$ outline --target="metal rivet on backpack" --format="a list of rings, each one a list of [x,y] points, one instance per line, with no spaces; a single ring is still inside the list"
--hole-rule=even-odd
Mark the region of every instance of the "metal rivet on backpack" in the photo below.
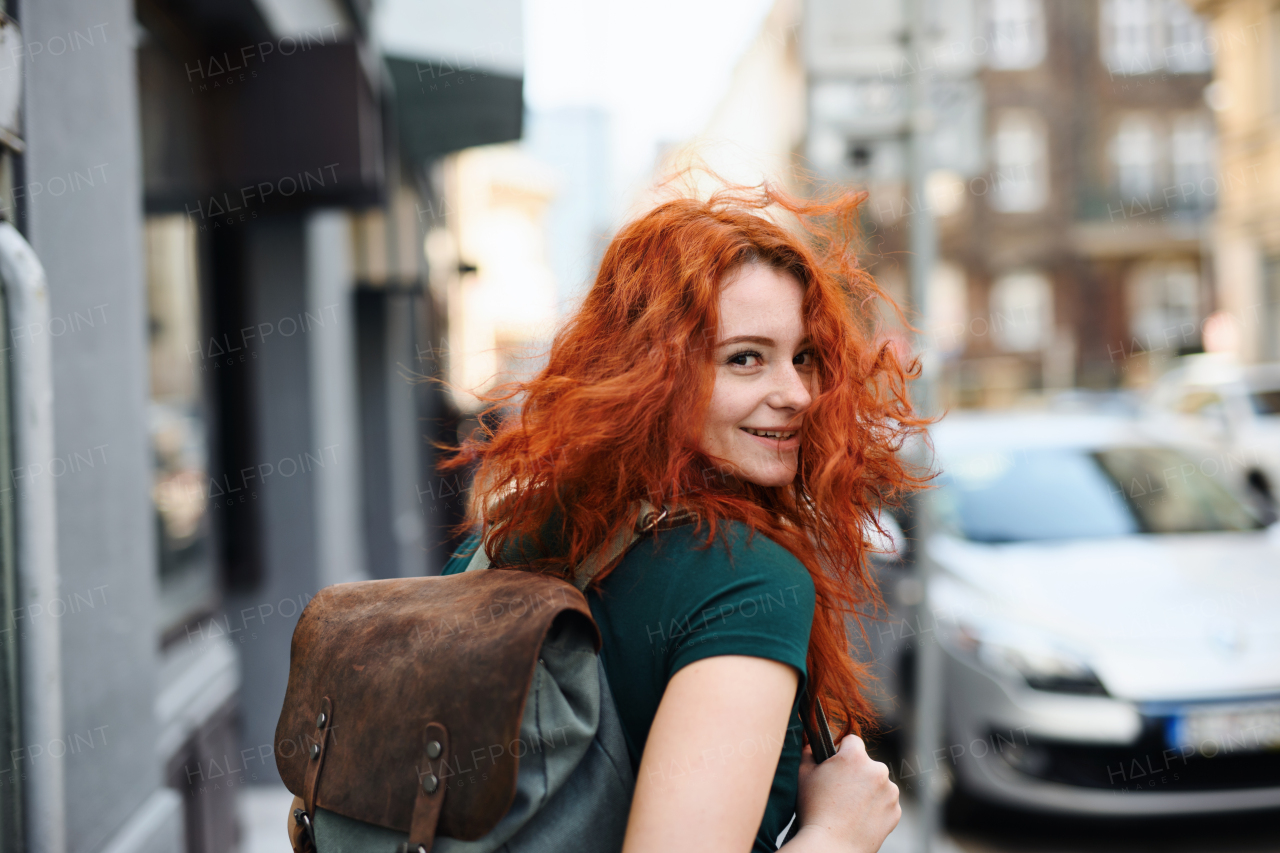
[[[319,744],[312,744],[310,751],[310,756],[312,760],[316,759],[319,757],[321,749]]]
[[[327,716],[324,712],[320,712],[316,720],[316,727],[322,729],[327,720]]]
[[[435,740],[430,740],[427,745],[427,754],[430,759],[437,759],[441,754],[442,750],[442,746],[440,742]]]
[[[429,773],[423,778],[422,785],[424,791],[428,794],[433,794],[438,789],[439,781],[438,777],[434,773]]]

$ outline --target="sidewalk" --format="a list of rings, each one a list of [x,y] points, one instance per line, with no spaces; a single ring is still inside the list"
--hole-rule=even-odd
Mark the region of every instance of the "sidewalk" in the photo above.
[[[903,800],[902,805],[903,814],[896,829],[889,835],[880,849],[880,853],[916,853],[919,834],[914,809],[915,803]],[[931,853],[964,853],[964,849],[959,846],[947,835],[939,834],[934,841]]]
[[[243,833],[240,853],[291,853],[286,831],[287,813],[293,797],[283,786],[259,786],[244,786],[239,794],[238,809]],[[911,803],[904,803],[903,816],[898,826],[881,847],[881,853],[914,853],[917,834]],[[941,836],[935,841],[933,853],[965,853],[949,837]]]
[[[288,812],[293,796],[283,785],[256,785],[242,787],[238,796],[237,808],[242,832],[239,853],[293,853],[287,835]]]

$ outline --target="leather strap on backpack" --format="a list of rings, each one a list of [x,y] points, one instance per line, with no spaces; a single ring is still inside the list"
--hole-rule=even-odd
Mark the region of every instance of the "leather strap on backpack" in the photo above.
[[[834,755],[836,749],[821,700],[817,699],[814,703],[814,715],[816,719],[817,727],[816,731],[811,728],[808,721],[808,715],[802,707],[802,720],[808,740],[812,749],[815,763],[821,763]],[[807,707],[809,699],[807,688],[801,703]]]
[[[321,702],[316,721],[318,733],[317,738],[309,747],[308,764],[301,807],[294,807],[292,813],[294,824],[289,834],[296,853],[312,853],[315,849],[314,833],[312,819],[315,814],[315,808],[320,778],[329,740],[328,736],[332,727],[332,712],[333,704],[329,696],[324,696]],[[300,799],[295,797],[295,803]]]
[[[660,508],[643,500],[638,502],[639,507],[636,522],[632,527],[620,529],[612,540],[603,545],[586,557],[576,569],[571,580],[580,591],[584,591],[594,577],[623,556],[643,535],[656,529],[666,529],[696,521],[697,515],[690,509],[666,503]],[[473,556],[465,571],[489,569],[490,561],[482,545]]]
[[[304,791],[304,807],[308,815],[314,815],[320,777],[329,740],[328,736],[332,725],[332,714],[333,706],[330,697],[326,696],[322,699],[316,723],[319,734],[316,742],[311,745],[309,757],[310,758]]]
[[[444,763],[449,750],[448,730],[439,723],[433,722],[427,725],[425,731],[424,758],[419,770],[419,781],[408,841],[404,849],[409,853],[430,853],[436,833],[437,826],[447,787],[443,780]]]

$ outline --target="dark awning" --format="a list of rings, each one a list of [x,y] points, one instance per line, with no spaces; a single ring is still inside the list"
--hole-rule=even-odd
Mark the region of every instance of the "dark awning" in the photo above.
[[[395,90],[394,105],[403,159],[416,165],[424,164],[444,154],[473,146],[516,140],[521,136],[523,115],[522,78],[474,66],[464,68],[449,62],[386,57]]]

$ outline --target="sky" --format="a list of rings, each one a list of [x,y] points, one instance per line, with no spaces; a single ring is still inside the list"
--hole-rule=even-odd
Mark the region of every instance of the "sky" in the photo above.
[[[523,65],[525,106],[534,111],[587,106],[603,109],[611,118],[613,184],[609,192],[619,210],[650,178],[661,146],[685,142],[698,133],[725,92],[736,63],[753,40],[773,0],[475,0],[447,3],[436,0],[378,0],[375,28],[383,47],[401,55],[432,55],[450,47],[479,52],[481,59],[501,73],[517,73]]]
[[[525,59],[525,98],[528,109],[543,110],[569,106],[598,106],[610,114],[612,126],[613,197],[620,206],[649,179],[661,145],[684,142],[699,132],[726,90],[735,65],[756,34],[773,0],[523,0]]]

